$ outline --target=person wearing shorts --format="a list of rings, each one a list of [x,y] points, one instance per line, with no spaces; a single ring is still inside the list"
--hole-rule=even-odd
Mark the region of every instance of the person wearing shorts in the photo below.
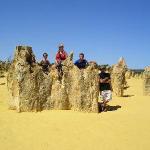
[[[111,82],[111,78],[109,73],[106,73],[106,67],[103,66],[101,69],[101,73],[99,75],[100,89],[100,93],[102,98],[102,102],[101,107],[102,111],[107,111],[107,110],[106,106],[108,102],[112,100],[112,93]]]

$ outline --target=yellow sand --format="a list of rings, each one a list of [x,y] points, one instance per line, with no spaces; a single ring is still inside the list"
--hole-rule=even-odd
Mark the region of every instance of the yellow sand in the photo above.
[[[37,113],[17,113],[11,110],[8,110],[7,106],[8,94],[7,90],[6,85],[0,85],[0,150],[101,150],[150,150],[150,97],[146,97],[142,96],[142,80],[134,79],[130,79],[128,83],[130,87],[125,94],[131,97],[118,98],[114,97],[112,102],[110,102],[110,106],[114,106],[118,105],[122,107],[117,110],[99,114],[94,114],[82,113],[70,111],[45,111]],[[6,83],[5,78],[0,79],[0,83]]]

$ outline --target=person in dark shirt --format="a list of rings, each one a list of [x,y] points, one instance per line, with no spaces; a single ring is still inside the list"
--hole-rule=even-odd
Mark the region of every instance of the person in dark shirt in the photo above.
[[[50,63],[48,59],[48,55],[49,54],[45,53],[43,54],[43,58],[39,65],[42,66],[42,69],[44,73],[48,74],[49,73],[49,69]]]
[[[109,73],[106,73],[106,68],[104,67],[101,68],[101,73],[99,74],[100,88],[100,93],[102,98],[102,102],[103,100],[101,107],[102,105],[102,111],[107,111],[106,106],[108,102],[112,99],[112,95],[111,82],[111,78]]]
[[[85,54],[81,53],[79,55],[79,60],[77,60],[74,64],[80,69],[85,69],[88,64],[87,60],[85,58],[84,60],[84,55]]]

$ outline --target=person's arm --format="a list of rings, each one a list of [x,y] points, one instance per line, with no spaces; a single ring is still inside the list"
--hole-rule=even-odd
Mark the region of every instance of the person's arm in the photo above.
[[[51,65],[49,59],[48,62],[48,66],[50,66]]]
[[[106,83],[111,83],[111,79],[110,74],[107,75],[109,76],[104,79],[106,79]]]
[[[109,83],[111,81],[110,77],[106,77],[103,79],[100,74],[100,83]]]
[[[38,65],[42,66],[43,62],[43,60],[41,60],[39,64],[38,62]]]
[[[111,79],[109,79],[104,82],[106,83],[111,83]]]
[[[104,79],[100,78],[100,83],[107,83],[106,79]]]
[[[61,52],[60,51],[61,58],[66,59],[68,56],[67,52],[65,51]]]
[[[89,64],[89,63],[86,59],[86,66],[90,65]]]
[[[100,83],[104,83],[105,80],[102,78],[101,74],[99,74],[99,81]]]
[[[108,78],[109,78],[107,82],[108,83],[110,84],[111,91],[113,91],[111,80],[111,78],[110,74],[108,74]]]

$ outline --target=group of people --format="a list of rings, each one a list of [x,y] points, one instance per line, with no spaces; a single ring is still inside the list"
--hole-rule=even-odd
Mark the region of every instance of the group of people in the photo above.
[[[107,111],[107,103],[112,99],[112,95],[111,80],[110,74],[106,72],[106,67],[103,66],[99,75],[99,85],[100,93],[102,100],[101,107],[101,111]],[[66,51],[64,49],[64,45],[62,44],[61,43],[58,47],[58,51],[56,55],[55,60],[56,67],[61,78],[61,76],[63,76],[62,66],[62,62],[67,59],[68,55]],[[88,61],[84,58],[84,54],[82,53],[79,54],[79,58],[74,64],[80,69],[85,69],[87,67],[88,63]],[[43,72],[47,73],[49,72],[50,62],[48,59],[48,54],[46,53],[43,54],[43,58],[39,65],[42,66]]]
[[[61,68],[62,63],[68,56],[67,52],[64,50],[64,45],[62,44],[61,43],[58,47],[58,51],[56,55],[55,60],[56,68],[59,68],[57,69]],[[82,53],[79,54],[79,58],[74,64],[80,69],[85,69],[88,64],[88,62],[85,58],[84,60],[84,54]],[[48,59],[48,54],[46,53],[43,54],[43,58],[42,61],[38,64],[41,65],[44,72],[47,73],[49,69],[50,63]]]

